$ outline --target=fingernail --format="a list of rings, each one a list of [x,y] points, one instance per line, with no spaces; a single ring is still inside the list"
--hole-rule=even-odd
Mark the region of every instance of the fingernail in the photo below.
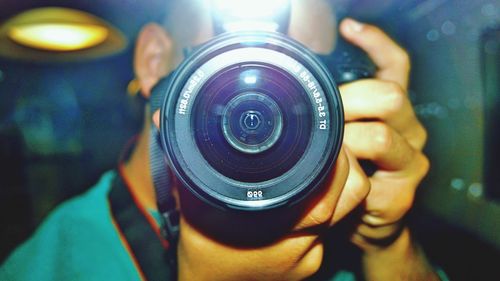
[[[361,23],[353,19],[349,18],[347,19],[346,19],[348,26],[351,30],[351,31],[356,32],[361,32],[363,29],[364,25]]]

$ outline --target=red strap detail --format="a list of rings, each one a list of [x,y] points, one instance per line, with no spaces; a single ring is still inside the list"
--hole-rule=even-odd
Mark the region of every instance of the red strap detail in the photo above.
[[[131,259],[134,266],[141,280],[146,280],[145,275],[138,263],[137,259],[124,235],[122,230],[117,223],[113,214],[113,213],[109,207],[111,203],[110,203],[108,198],[108,208],[112,222],[113,225],[118,235],[123,246]]]
[[[124,169],[123,162],[119,162],[118,169],[119,175],[123,180],[123,181],[135,203],[137,207],[146,219],[150,225],[153,229],[157,236],[159,238],[162,245],[165,249],[168,249],[169,245],[168,241],[162,235],[160,226],[152,215],[144,207],[139,201],[136,195],[132,189],[131,190],[131,185],[124,171]]]

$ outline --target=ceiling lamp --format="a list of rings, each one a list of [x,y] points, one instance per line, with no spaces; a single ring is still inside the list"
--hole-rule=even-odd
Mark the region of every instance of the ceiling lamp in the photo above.
[[[25,11],[7,20],[0,28],[0,56],[16,59],[43,61],[72,61],[100,57],[117,53],[126,47],[127,41],[121,32],[103,20],[90,14],[72,9],[55,7],[46,7]]]
[[[51,23],[49,24],[33,24],[13,27],[9,30],[8,35],[12,40],[19,44],[38,49],[53,51],[71,51],[83,49],[95,46],[103,42],[108,35],[108,30],[104,27],[93,25],[72,24],[60,23]]]

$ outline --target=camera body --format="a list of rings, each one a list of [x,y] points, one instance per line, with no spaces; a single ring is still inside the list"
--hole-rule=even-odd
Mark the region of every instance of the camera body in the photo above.
[[[162,147],[170,168],[181,183],[200,199],[218,208],[254,211],[269,209],[296,203],[320,186],[329,174],[339,153],[343,136],[343,110],[339,92],[332,75],[332,69],[327,67],[320,58],[299,43],[279,33],[273,32],[238,32],[219,35],[193,52],[174,73],[159,83],[152,93],[160,109],[160,135]],[[364,75],[357,70],[356,74]]]

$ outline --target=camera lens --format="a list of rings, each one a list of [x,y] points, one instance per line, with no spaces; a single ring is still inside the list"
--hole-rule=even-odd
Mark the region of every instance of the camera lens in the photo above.
[[[299,43],[279,34],[254,33],[223,35],[207,43],[184,62],[170,79],[164,91],[164,97],[161,115],[161,140],[171,167],[184,186],[201,199],[218,207],[245,210],[257,210],[273,208],[299,201],[319,186],[331,170],[340,149],[343,130],[343,113],[339,93],[330,75],[318,59]]]

